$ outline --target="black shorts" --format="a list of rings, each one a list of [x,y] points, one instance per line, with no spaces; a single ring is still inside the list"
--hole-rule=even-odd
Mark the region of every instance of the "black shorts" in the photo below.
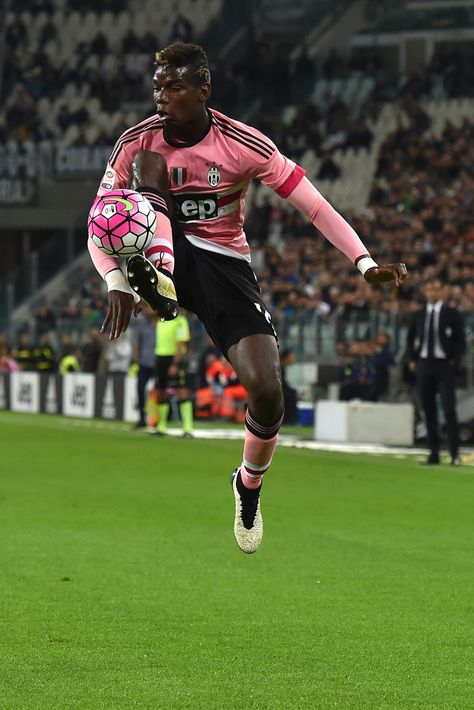
[[[165,389],[169,387],[176,388],[183,388],[188,386],[188,380],[184,363],[179,369],[176,376],[169,376],[169,370],[174,358],[173,356],[157,356],[155,362],[155,370],[156,386],[160,389]]]
[[[277,337],[271,321],[271,317],[260,295],[260,289],[254,273],[247,261],[198,248],[191,244],[184,235],[181,226],[175,222],[173,226],[175,261],[174,277],[179,305],[196,314],[203,324],[213,341],[226,357],[229,348],[243,338],[254,334],[266,334]]]

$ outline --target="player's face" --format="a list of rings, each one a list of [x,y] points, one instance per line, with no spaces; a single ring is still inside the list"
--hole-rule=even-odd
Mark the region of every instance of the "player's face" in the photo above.
[[[443,294],[444,290],[443,284],[437,280],[429,282],[425,285],[425,295],[428,302],[434,304],[439,300],[443,298]]]
[[[157,67],[153,78],[154,92],[154,100],[156,105],[157,113],[167,125],[181,126],[187,124],[202,115],[203,105],[209,94],[208,88],[209,84],[198,86],[192,81],[187,68]]]

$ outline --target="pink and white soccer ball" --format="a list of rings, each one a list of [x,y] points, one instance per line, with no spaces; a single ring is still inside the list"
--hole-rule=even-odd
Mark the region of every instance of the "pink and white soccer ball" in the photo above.
[[[142,252],[150,243],[155,233],[156,221],[156,214],[148,199],[139,193],[129,189],[114,189],[96,198],[89,213],[88,220],[88,235],[101,251],[108,255],[120,257],[127,257]]]

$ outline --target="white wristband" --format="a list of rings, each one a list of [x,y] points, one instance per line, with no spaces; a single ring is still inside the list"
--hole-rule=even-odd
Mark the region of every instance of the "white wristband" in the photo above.
[[[357,263],[357,267],[363,276],[365,272],[374,267],[378,267],[378,265],[371,257],[367,256],[360,259]]]
[[[141,299],[130,287],[127,281],[125,276],[120,268],[117,269],[114,269],[105,274],[104,278],[107,284],[107,291],[116,290],[132,294],[136,303]]]

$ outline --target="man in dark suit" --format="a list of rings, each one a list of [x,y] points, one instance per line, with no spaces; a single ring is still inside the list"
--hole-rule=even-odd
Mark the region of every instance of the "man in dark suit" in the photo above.
[[[407,336],[407,349],[409,357],[409,368],[416,373],[416,380],[426,420],[428,443],[431,452],[425,464],[432,465],[439,464],[439,447],[438,424],[436,395],[439,393],[445,416],[452,465],[459,465],[459,445],[455,390],[455,377],[465,350],[465,339],[462,314],[442,301],[445,290],[443,283],[438,279],[433,279],[425,284],[424,292],[427,302],[426,306],[414,314]]]

